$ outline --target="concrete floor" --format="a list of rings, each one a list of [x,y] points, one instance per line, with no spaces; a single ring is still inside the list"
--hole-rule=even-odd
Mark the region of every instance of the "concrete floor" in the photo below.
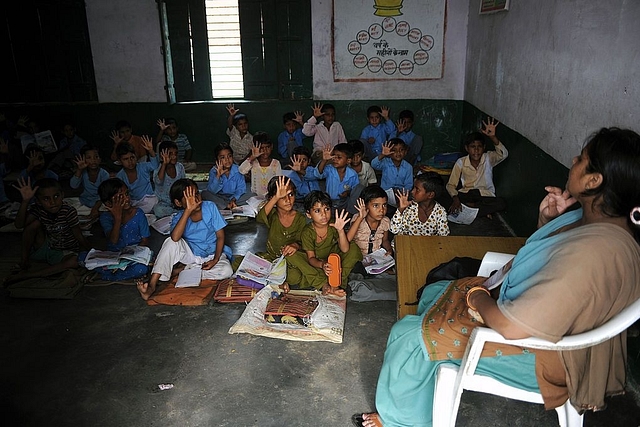
[[[217,304],[193,308],[169,306],[147,306],[133,286],[113,285],[104,287],[86,287],[72,300],[21,300],[0,296],[1,329],[0,340],[0,416],[6,426],[348,426],[353,413],[373,410],[377,377],[382,361],[388,333],[396,318],[395,302],[386,301],[362,303],[348,302],[343,344],[293,342],[247,335],[229,335],[227,331],[243,312],[244,304]],[[557,426],[556,412],[545,412],[541,406],[473,393],[464,393],[457,426]],[[586,417],[585,426],[639,426],[640,411],[630,395],[612,399],[608,411]],[[227,243],[238,253],[264,248],[266,232],[253,221],[226,227]],[[453,233],[507,235],[505,228],[495,219],[475,227],[453,228]],[[3,234],[0,257],[16,256],[20,234]],[[152,246],[158,249],[163,237],[153,231]],[[172,389],[160,392],[158,384],[174,384]]]

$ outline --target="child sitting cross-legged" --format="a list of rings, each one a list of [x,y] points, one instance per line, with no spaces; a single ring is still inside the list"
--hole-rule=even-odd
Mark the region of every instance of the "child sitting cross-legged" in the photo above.
[[[153,146],[152,140],[146,136],[141,138],[143,146],[147,151],[151,157],[151,161],[147,162],[138,162],[134,147],[127,143],[120,143],[115,150],[118,158],[123,167],[115,176],[121,179],[129,188],[133,205],[141,208],[144,213],[150,213],[158,200],[157,196],[154,193],[151,183],[151,173],[158,167],[158,163]]]
[[[202,278],[218,280],[229,278],[233,273],[230,261],[232,256],[230,248],[224,244],[225,238],[224,227],[227,225],[214,203],[201,200],[197,185],[192,179],[180,179],[173,184],[170,190],[171,199],[180,212],[172,217],[170,237],[165,240],[157,256],[149,282],[139,281],[137,287],[143,299],[147,300],[155,291],[159,280],[167,281],[171,279],[176,263],[184,264],[187,268],[197,268],[202,270]]]
[[[155,193],[158,198],[158,203],[153,208],[154,215],[159,218],[171,215],[177,211],[172,204],[169,192],[173,183],[180,179],[185,178],[185,169],[182,163],[178,163],[178,148],[175,142],[171,141],[162,141],[159,146],[161,162],[160,166],[153,173],[153,178],[155,186]]]
[[[100,184],[109,178],[109,173],[99,166],[101,161],[98,148],[92,145],[86,144],[80,150],[80,155],[76,157],[75,161],[77,168],[69,183],[71,188],[76,189],[82,186],[82,192],[79,197],[80,204],[91,209],[90,214],[90,218],[98,218],[100,206],[102,205],[98,191]]]
[[[216,206],[219,210],[228,209],[232,209],[245,203],[247,199],[254,194],[246,192],[246,182],[238,167],[233,160],[233,149],[226,143],[220,143],[214,150],[214,154],[216,163],[209,172],[209,176],[207,188],[202,193],[202,199],[214,202]]]
[[[349,274],[356,263],[362,259],[362,254],[356,244],[348,241],[344,228],[347,222],[347,212],[343,210],[332,222],[332,201],[328,194],[320,191],[313,191],[304,200],[306,215],[311,221],[304,229],[301,234],[302,248],[307,254],[307,263],[313,268],[310,274],[305,273],[301,287],[307,287],[306,285],[322,290],[322,294],[331,294],[337,296],[345,296],[346,294],[343,288],[347,285]],[[332,252],[340,256],[342,270],[340,287],[334,287],[329,284],[328,279],[333,270],[328,258]]]
[[[401,189],[408,191],[413,187],[413,169],[411,165],[403,159],[407,152],[406,143],[398,138],[394,138],[383,144],[381,153],[371,161],[372,168],[382,171],[381,183],[381,187],[385,190],[393,189],[394,191]]]
[[[413,201],[409,202],[409,193],[404,189],[395,192],[398,208],[392,218],[390,231],[395,234],[430,236],[434,235],[445,236],[449,235],[449,230],[446,210],[436,200],[444,190],[442,178],[436,172],[426,172],[415,177],[412,191]]]
[[[309,150],[303,146],[294,148],[291,160],[291,168],[292,172],[289,176],[296,189],[296,204],[302,204],[304,199],[311,191],[320,190],[318,179],[314,173],[314,168],[309,165],[311,154]]]
[[[77,253],[80,248],[86,250],[90,248],[80,229],[77,212],[74,208],[63,201],[64,194],[57,180],[50,178],[45,178],[38,181],[33,189],[29,178],[19,180],[16,187],[23,198],[15,220],[15,228],[23,228],[20,267],[20,271],[5,279],[5,284],[33,277],[46,277],[70,269],[78,267]],[[49,265],[39,270],[29,269],[31,260],[45,262]],[[35,203],[30,203],[35,196]]]
[[[314,169],[314,173],[317,178],[326,178],[326,191],[332,200],[332,204],[335,209],[351,209],[355,204],[360,188],[358,174],[349,166],[353,156],[353,152],[351,146],[346,143],[341,143],[332,148],[328,144],[324,149],[322,153],[322,159]]]
[[[253,137],[254,143],[249,156],[239,167],[239,172],[245,175],[251,172],[251,191],[257,195],[263,197],[267,194],[267,187],[271,178],[282,174],[281,165],[279,161],[271,157],[273,146],[267,134],[263,132],[257,132]]]
[[[363,255],[367,255],[383,247],[389,256],[393,252],[389,236],[390,225],[390,219],[386,216],[388,196],[384,190],[378,185],[372,185],[367,187],[361,192],[360,197],[356,203],[358,213],[351,218],[351,226],[347,234],[348,240],[356,243],[360,249]]]
[[[117,178],[110,178],[99,185],[98,192],[101,200],[108,212],[101,212],[100,217],[100,223],[107,238],[107,251],[119,251],[127,246],[147,246],[150,233],[148,222],[143,211],[139,208],[132,206],[128,188],[124,182]],[[123,270],[118,269],[114,270],[99,268],[100,279],[107,281],[119,281],[131,279],[146,275],[148,271],[147,265],[139,263],[131,263]]]

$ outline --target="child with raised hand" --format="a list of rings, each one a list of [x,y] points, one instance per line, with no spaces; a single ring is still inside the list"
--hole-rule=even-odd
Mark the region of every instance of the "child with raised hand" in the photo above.
[[[269,228],[266,246],[266,253],[258,255],[270,261],[274,261],[283,254],[287,259],[287,274],[286,283],[292,285],[298,285],[303,282],[303,275],[314,272],[307,262],[306,254],[301,251],[301,233],[307,224],[305,215],[294,210],[296,187],[290,179],[284,176],[276,176],[271,179],[268,186],[267,201],[257,214],[256,221],[264,224]]]
[[[326,191],[331,198],[333,206],[337,209],[346,209],[353,206],[358,196],[351,192],[359,185],[359,181],[357,173],[349,166],[353,156],[352,148],[345,143],[337,145],[332,149],[328,144],[322,152],[323,158],[313,171],[317,179],[326,178]]]
[[[397,137],[403,140],[408,147],[405,159],[409,164],[414,165],[421,159],[420,156],[423,144],[423,140],[421,136],[416,134],[413,132],[414,114],[411,110],[402,110],[398,115],[398,120],[396,124],[396,133],[391,135],[393,137]]]
[[[355,140],[350,140],[348,144],[352,147],[353,153],[353,157],[350,166],[358,173],[359,182],[362,187],[366,187],[373,184],[377,184],[377,178],[374,170],[369,163],[363,160],[365,151],[364,144],[359,140],[353,139]]]
[[[315,165],[322,157],[322,152],[327,145],[332,148],[338,144],[347,142],[343,129],[340,123],[335,121],[336,113],[335,107],[331,104],[314,103],[313,108],[313,115],[303,126],[303,131],[304,135],[314,137],[313,143],[312,162]]]
[[[149,162],[138,162],[134,148],[129,143],[122,143],[117,146],[116,153],[123,168],[115,176],[122,180],[129,188],[133,206],[140,207],[144,213],[150,213],[155,205],[159,201],[157,197],[154,193],[151,183],[151,176],[154,170],[158,167],[158,163],[153,146],[153,141],[147,136],[143,136],[142,142],[144,149],[150,153],[151,159]]]
[[[233,158],[235,163],[239,165],[246,159],[251,152],[253,145],[253,137],[251,133],[249,133],[249,124],[247,116],[234,107],[234,104],[227,104],[227,110],[229,114],[228,119],[228,127],[226,132],[230,139],[230,143],[229,144],[233,151]]]
[[[86,144],[80,150],[80,155],[77,156],[74,161],[77,167],[75,172],[71,178],[69,184],[72,189],[78,189],[81,185],[83,189],[79,197],[80,205],[91,208],[90,215],[91,218],[98,218],[100,213],[99,210],[102,204],[98,191],[100,184],[109,178],[109,173],[100,166],[101,161],[98,148],[92,145]]]
[[[214,155],[216,159],[216,163],[209,173],[209,177],[207,189],[202,192],[202,199],[214,202],[217,208],[221,210],[226,209],[232,209],[245,202],[252,194],[246,192],[246,182],[244,177],[240,172],[238,167],[233,160],[233,151],[227,143],[221,143],[214,150]]]
[[[47,167],[45,160],[44,150],[35,144],[29,144],[25,150],[25,157],[27,161],[27,167],[21,171],[19,177],[24,180],[30,179],[32,184],[41,179],[48,178],[58,181],[58,175]]]
[[[64,194],[60,185],[57,180],[50,178],[45,178],[38,181],[33,188],[29,177],[25,180],[21,178],[14,187],[20,192],[22,199],[14,224],[19,229],[23,229],[20,267],[21,271],[8,277],[4,282],[7,283],[34,277],[43,277],[55,274],[70,269],[78,267],[78,249],[89,250],[90,246],[82,234],[76,210],[64,201]],[[30,260],[46,262],[49,266],[38,270],[30,269]],[[30,202],[35,196],[35,204]]]
[[[402,189],[409,191],[413,186],[413,168],[409,163],[404,160],[407,150],[406,144],[400,138],[394,138],[383,144],[381,153],[371,161],[372,168],[382,171],[381,186],[384,190],[394,189],[395,190]]]
[[[477,216],[482,217],[486,216],[490,217],[492,213],[504,210],[506,206],[505,200],[496,196],[495,187],[493,181],[493,167],[507,158],[508,152],[506,148],[499,140],[496,135],[496,128],[499,122],[489,117],[486,122],[482,121],[483,127],[480,132],[471,133],[465,140],[465,149],[468,155],[457,160],[453,168],[446,188],[453,201],[448,210],[452,214],[460,213],[462,204],[479,208]],[[485,152],[486,147],[483,135],[487,135],[494,145],[495,151]],[[457,189],[460,182],[462,187]]]
[[[57,170],[59,173],[71,171],[72,164],[71,161],[81,155],[81,148],[86,145],[86,141],[77,135],[75,125],[68,120],[64,122],[62,129],[62,137],[58,142],[58,149],[50,164],[51,168]]]
[[[304,205],[307,217],[312,221],[304,229],[301,234],[302,248],[307,254],[307,262],[313,269],[312,274],[305,273],[302,288],[308,285],[321,290],[323,294],[331,294],[337,296],[345,296],[346,294],[343,288],[347,285],[349,274],[356,263],[362,259],[362,254],[355,243],[350,243],[344,229],[348,215],[344,210],[336,215],[335,220],[331,223],[332,201],[328,194],[320,191],[313,191],[305,199]],[[327,259],[332,252],[340,255],[342,272],[341,277],[342,283],[340,287],[332,287],[328,282],[328,278],[332,271],[332,267]]]
[[[202,270],[202,279],[223,280],[234,274],[230,262],[232,256],[230,248],[224,244],[225,238],[224,227],[227,225],[213,202],[201,200],[196,183],[190,179],[182,179],[175,182],[170,189],[170,195],[176,207],[182,210],[174,215],[171,222],[171,235],[164,242],[155,261],[151,276],[148,282],[138,281],[137,287],[143,299],[147,300],[155,291],[159,280],[166,281],[170,280],[174,267],[178,262],[189,268],[197,268]]]
[[[147,160],[147,151],[148,151],[143,143],[143,138],[132,134],[132,126],[127,120],[121,120],[116,123],[116,130],[112,131],[111,138],[114,142],[114,147],[111,156],[111,160],[118,164],[119,158],[118,159],[117,149],[120,144],[125,143],[129,144],[133,147],[136,158],[142,161]]]
[[[154,141],[156,145],[164,141],[171,141],[176,144],[178,152],[177,157],[177,161],[182,164],[186,172],[196,170],[197,164],[191,161],[193,152],[190,142],[185,134],[179,133],[179,129],[176,120],[173,118],[165,118],[163,119],[158,119],[156,123],[160,130],[159,131]]]
[[[309,165],[311,155],[308,149],[303,146],[294,148],[291,159],[291,169],[293,172],[289,176],[296,188],[296,204],[302,203],[305,197],[312,191],[320,190],[319,182],[314,173],[314,167],[310,166]]]
[[[396,130],[394,123],[389,118],[389,108],[384,106],[382,107],[375,105],[367,108],[367,117],[369,124],[362,130],[360,138],[364,145],[365,149],[365,155],[368,160],[373,160],[373,158],[380,154],[382,150],[382,145]]]
[[[278,135],[278,151],[281,157],[282,166],[286,165],[287,160],[291,158],[294,149],[303,145],[304,135],[302,131],[303,121],[303,114],[300,110],[295,112],[288,112],[283,115],[283,123],[285,130]]]
[[[184,165],[178,162],[178,148],[175,142],[171,141],[162,141],[159,146],[161,162],[160,166],[153,173],[153,179],[155,186],[155,193],[158,199],[158,203],[153,206],[153,212],[155,216],[159,218],[167,216],[177,212],[172,203],[168,192],[175,181],[186,177]]]
[[[389,255],[393,252],[389,236],[389,232],[391,223],[389,218],[386,216],[388,196],[384,190],[378,185],[372,185],[367,187],[361,192],[360,197],[356,202],[356,206],[358,213],[353,216],[351,220],[351,226],[347,234],[348,240],[356,243],[360,249],[363,255],[367,255],[383,247]]]
[[[271,157],[273,146],[267,134],[263,132],[257,132],[253,137],[254,142],[249,157],[238,167],[241,174],[245,175],[251,172],[251,192],[259,196],[264,197],[267,193],[267,186],[272,177],[282,175],[281,165],[279,161]]]
[[[415,177],[412,191],[413,201],[409,202],[409,193],[403,189],[395,192],[398,208],[391,220],[390,230],[393,234],[416,235],[429,236],[433,235],[444,236],[449,235],[449,230],[446,211],[436,200],[444,190],[442,178],[436,172],[426,172]]]
[[[132,206],[128,187],[123,181],[117,178],[110,178],[101,183],[98,189],[99,196],[107,211],[100,214],[100,223],[107,238],[107,251],[119,251],[127,246],[148,246],[150,232],[147,219],[143,211],[139,208]],[[146,275],[148,271],[148,266],[140,263],[131,263],[123,270],[99,269],[100,279],[107,281],[119,281],[131,279]]]

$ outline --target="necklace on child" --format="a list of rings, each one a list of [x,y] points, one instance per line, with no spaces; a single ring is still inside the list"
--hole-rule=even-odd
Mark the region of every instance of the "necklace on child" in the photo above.
[[[317,229],[316,230],[314,226],[314,228],[316,232],[318,241],[320,241],[324,240],[327,236],[328,232],[328,227],[324,235],[321,236]]]

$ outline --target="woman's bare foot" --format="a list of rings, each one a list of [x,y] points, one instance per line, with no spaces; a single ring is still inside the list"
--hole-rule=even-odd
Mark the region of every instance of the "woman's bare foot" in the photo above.
[[[352,416],[352,422],[355,426],[372,427],[383,427],[381,422],[377,413],[364,413],[362,414],[356,414]]]
[[[333,287],[331,286],[327,283],[325,283],[322,288],[322,295],[331,295],[339,297],[343,297],[347,296],[345,291],[339,287]]]
[[[143,280],[145,279],[140,279],[136,281],[136,286],[141,295],[141,296],[145,301],[149,299],[151,295],[155,292],[156,284],[151,282],[152,281],[146,282]]]

